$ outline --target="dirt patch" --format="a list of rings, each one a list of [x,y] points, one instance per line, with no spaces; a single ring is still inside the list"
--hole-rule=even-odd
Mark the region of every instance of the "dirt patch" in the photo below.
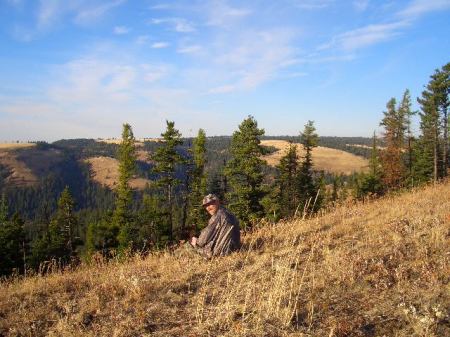
[[[363,158],[344,151],[319,146],[313,149],[312,156],[313,154],[313,163],[315,170],[322,170],[330,173],[341,174],[349,174],[356,172],[366,171],[368,167],[368,161]],[[274,166],[278,165],[281,158],[285,155],[289,142],[281,140],[263,140],[260,145],[269,146],[273,146],[279,150],[263,157],[269,165]],[[304,156],[304,150],[301,144],[297,144],[298,153],[300,157]]]

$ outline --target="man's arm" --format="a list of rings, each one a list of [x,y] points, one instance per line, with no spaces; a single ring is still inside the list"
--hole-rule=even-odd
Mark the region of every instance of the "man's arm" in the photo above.
[[[203,247],[204,246],[212,239],[214,231],[214,224],[209,224],[207,227],[202,230],[199,237],[195,240],[196,242],[195,246]]]

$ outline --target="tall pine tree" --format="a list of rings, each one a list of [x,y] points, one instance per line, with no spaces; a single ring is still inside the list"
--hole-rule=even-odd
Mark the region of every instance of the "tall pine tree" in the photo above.
[[[299,202],[299,193],[296,182],[299,166],[299,158],[297,150],[297,145],[290,143],[286,151],[285,155],[281,158],[278,167],[278,176],[276,180],[276,184],[278,189],[278,198],[279,210],[281,217],[289,217],[293,216]]]
[[[241,222],[243,227],[251,226],[255,221],[263,216],[264,210],[261,201],[265,194],[263,187],[263,167],[267,164],[260,158],[264,152],[263,148],[260,144],[260,138],[264,133],[264,129],[259,129],[257,122],[252,116],[248,116],[239,126],[239,129],[233,133],[230,149],[231,157],[224,171],[232,191],[228,193],[229,208],[234,212]]]
[[[123,125],[122,136],[122,140],[119,146],[118,152],[119,166],[119,181],[116,190],[116,202],[112,220],[114,226],[118,228],[119,232],[118,239],[120,250],[125,250],[131,246],[133,239],[133,219],[131,209],[133,198],[132,190],[130,184],[131,179],[135,173],[136,167],[136,160],[135,139],[130,125],[127,123]]]
[[[189,202],[188,224],[195,224],[195,229],[200,229],[204,227],[207,215],[201,204],[203,198],[206,193],[207,178],[205,173],[206,155],[206,135],[204,130],[200,129],[196,138],[193,143],[192,154],[192,163]]]
[[[317,147],[318,143],[318,136],[313,121],[308,121],[304,128],[304,129],[300,136],[302,145],[305,152],[305,155],[299,171],[297,185],[299,196],[299,202],[298,209],[307,211],[309,209],[313,211],[317,210],[320,206],[320,203],[317,203],[316,196],[318,199],[318,194],[319,192],[318,187],[314,180],[312,153],[314,147]]]
[[[178,146],[182,145],[181,134],[175,127],[175,123],[172,121],[166,121],[166,131],[160,135],[163,137],[162,144],[154,153],[151,157],[155,164],[152,172],[157,174],[158,176],[156,184],[163,190],[163,199],[167,216],[167,222],[168,224],[166,232],[167,238],[170,243],[174,238],[174,194],[176,186],[180,185],[180,181],[176,176],[176,170],[178,165],[185,163],[185,160],[177,150]]]
[[[405,114],[406,110],[401,108],[397,109],[396,106],[396,98],[391,98],[386,105],[387,110],[383,112],[384,116],[380,124],[384,129],[383,138],[386,145],[386,148],[382,154],[381,159],[383,170],[383,182],[387,189],[395,189],[403,186],[406,174],[406,170],[403,157],[406,123],[407,119]]]

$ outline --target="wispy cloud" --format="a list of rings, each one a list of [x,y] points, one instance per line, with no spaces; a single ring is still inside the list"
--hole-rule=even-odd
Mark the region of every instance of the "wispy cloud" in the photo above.
[[[156,25],[163,24],[169,24],[171,27],[171,29],[177,32],[184,33],[189,33],[197,31],[195,27],[192,23],[185,19],[181,18],[174,17],[172,18],[155,18],[150,20],[149,22]]]
[[[291,0],[292,4],[297,8],[309,10],[320,9],[328,7],[335,2],[333,1],[335,0]]]
[[[218,0],[205,4],[206,10],[208,17],[207,24],[215,26],[228,26],[232,24],[237,20],[244,18],[252,14],[252,10],[245,8],[238,8],[230,6],[226,1]]]
[[[295,55],[295,49],[293,46],[294,32],[284,29],[273,29],[275,30],[257,31],[250,31],[238,37],[234,37],[234,45],[230,48],[216,50],[216,54],[215,63],[226,72],[224,83],[213,87],[209,89],[209,93],[225,93],[233,91],[251,90],[274,78],[279,71],[284,68],[293,64],[288,61],[293,59]],[[228,45],[229,41],[224,41],[222,46]]]
[[[170,44],[167,42],[156,42],[151,45],[151,47],[154,49],[158,49],[167,48]]]
[[[126,34],[130,32],[130,28],[129,28],[125,26],[118,26],[114,27],[114,34],[121,35],[122,35]]]
[[[136,40],[135,40],[138,45],[142,45],[148,43],[149,39],[150,41],[150,36],[148,35],[141,35],[137,37]]]
[[[358,11],[361,12],[365,11],[368,7],[370,2],[370,0],[354,0],[353,3],[354,8]]]
[[[171,70],[171,67],[167,65],[158,65],[143,64],[141,67],[143,74],[144,80],[147,82],[155,82],[160,80],[166,77],[170,74]]]
[[[88,7],[80,7],[75,17],[75,22],[81,24],[89,24],[93,22],[104,15],[109,11],[125,2],[125,0],[117,0],[113,1],[109,1],[100,3],[95,5],[91,5]]]
[[[437,11],[446,10],[450,9],[450,0],[413,0],[402,10],[398,12],[398,15],[406,19],[412,19],[431,12]]]
[[[177,52],[181,54],[192,54],[200,52],[202,49],[203,48],[199,45],[191,45],[187,46],[181,47],[177,49]]]
[[[334,37],[330,42],[319,47],[318,50],[324,50],[334,48],[341,49],[347,51],[351,51],[371,46],[378,43],[387,41],[401,34],[401,29],[409,25],[406,21],[400,21],[398,22],[383,24],[374,24],[353,30],[345,32]]]

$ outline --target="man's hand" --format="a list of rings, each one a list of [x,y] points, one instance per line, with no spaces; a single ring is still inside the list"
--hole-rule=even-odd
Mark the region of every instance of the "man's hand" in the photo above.
[[[191,240],[191,245],[195,247],[197,242],[197,237],[192,237]]]

